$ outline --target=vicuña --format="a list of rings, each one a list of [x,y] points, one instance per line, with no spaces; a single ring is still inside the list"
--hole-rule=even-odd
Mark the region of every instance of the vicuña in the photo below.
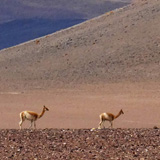
[[[113,126],[113,120],[117,118],[122,114],[124,114],[123,110],[121,109],[117,115],[115,115],[111,113],[104,113],[100,114],[100,122],[98,128],[101,129],[102,128],[102,124],[105,129],[104,123],[105,121],[109,121],[111,125],[110,127],[112,128]]]
[[[41,113],[39,114],[32,111],[22,111],[20,114],[20,120],[19,125],[20,129],[22,129],[22,125],[25,120],[29,120],[31,122],[30,129],[32,127],[32,123],[34,123],[34,127],[36,130],[36,122],[35,121],[40,118],[44,115],[45,111],[49,111],[49,109],[45,106],[43,106],[43,109]]]

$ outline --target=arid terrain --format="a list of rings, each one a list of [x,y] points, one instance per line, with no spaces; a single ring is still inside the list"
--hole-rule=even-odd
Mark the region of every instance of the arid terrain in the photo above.
[[[0,156],[9,159],[96,159],[137,159],[146,160],[159,159],[159,133],[160,129],[153,129],[154,126],[160,127],[160,49],[160,0],[135,0],[133,4],[110,12],[75,26],[17,46],[6,49],[0,51],[0,115],[1,151]],[[38,130],[18,130],[19,117],[19,113],[24,110],[33,110],[39,114],[44,104],[50,109],[42,118],[37,121],[37,126]],[[97,128],[99,121],[99,114],[103,112],[110,112],[116,115],[121,108],[125,112],[113,122],[114,129],[112,129],[90,131],[91,128]],[[22,127],[27,129],[30,124],[26,121]],[[106,128],[110,124],[106,122]]]
[[[1,135],[0,138],[0,155],[1,159],[20,160],[46,160],[62,159],[69,160],[73,159],[75,160],[79,159],[84,160],[160,160],[160,147],[159,143],[160,135],[160,129],[114,129],[98,130],[92,131],[85,129],[83,130],[79,129],[70,130],[72,129],[45,129],[43,130],[23,130],[19,131],[15,130],[0,130]]]

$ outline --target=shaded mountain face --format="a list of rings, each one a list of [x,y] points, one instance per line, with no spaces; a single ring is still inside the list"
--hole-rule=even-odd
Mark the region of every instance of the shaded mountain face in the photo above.
[[[126,5],[130,3],[132,1],[130,0],[83,0],[79,1],[73,0],[66,1],[62,0],[39,0],[38,2],[35,0],[24,0],[22,1],[18,0],[14,0],[14,2],[10,0],[0,0],[0,23],[2,23],[19,19],[31,19],[36,17],[37,18],[57,20],[58,19],[77,19],[81,18],[88,19],[95,17],[106,12],[106,11],[121,7]]]
[[[65,19],[61,20],[41,19],[35,18],[33,19],[24,19],[16,20],[6,23],[0,25],[0,49],[1,49],[13,46],[21,43],[24,42],[34,39],[38,37],[42,37],[43,36],[57,31],[80,23],[85,21],[85,19]]]
[[[123,1],[117,0],[118,1],[96,0],[77,1],[73,0],[67,1],[62,0],[58,1],[57,0],[53,1],[49,0],[31,1],[26,0],[22,1],[16,0],[14,2],[9,0],[6,1],[0,0],[0,49],[6,48],[43,36],[57,31],[80,23],[88,19],[95,17],[113,9],[122,7],[130,3],[130,0]]]
[[[7,49],[0,52],[0,85],[1,90],[4,88],[15,89],[19,88],[24,89],[34,89],[39,88],[43,89],[69,85],[72,86],[83,84],[92,84],[107,83],[132,81],[136,82],[143,81],[151,81],[158,82],[160,79],[160,72],[159,68],[160,60],[160,1],[154,0],[150,1],[142,0],[137,3],[118,10],[111,11],[101,16],[85,22],[81,24],[41,38],[37,39],[18,46]]]

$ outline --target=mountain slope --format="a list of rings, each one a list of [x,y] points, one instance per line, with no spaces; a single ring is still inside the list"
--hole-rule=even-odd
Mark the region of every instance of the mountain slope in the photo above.
[[[143,0],[124,8],[110,12],[79,25],[33,41],[14,47],[0,51],[0,59],[1,89],[34,89],[39,88],[43,89],[61,86],[65,85],[88,84],[106,83],[128,81],[160,81],[160,72],[159,68],[160,60],[160,1],[155,0],[151,1],[143,1]]]

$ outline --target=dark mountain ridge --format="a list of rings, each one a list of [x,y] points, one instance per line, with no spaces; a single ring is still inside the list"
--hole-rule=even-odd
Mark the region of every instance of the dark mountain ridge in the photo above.
[[[106,12],[129,4],[130,0],[124,1],[108,1],[104,0],[96,1],[98,0],[90,1],[91,0],[83,1],[76,1],[72,0],[68,1],[52,1],[48,0],[34,1],[25,1],[27,0],[21,1],[17,0],[13,1],[6,1],[0,0],[0,49],[6,48],[28,41],[57,31],[80,23],[84,21],[100,15]]]
[[[24,19],[16,20],[6,23],[0,25],[0,48],[1,49],[13,46],[30,40],[50,34],[59,30],[67,28],[76,24],[78,24],[86,20],[84,19],[60,19],[56,20],[48,19],[42,19],[36,18],[34,19]]]
[[[59,1],[53,0],[55,1],[47,0],[41,0],[37,2],[38,1],[24,0],[23,1],[17,0],[13,1],[7,0],[6,1],[0,0],[0,23],[2,23],[14,20],[20,19],[24,19],[37,18],[57,20],[58,19],[73,19],[73,17],[76,19],[90,19],[97,16],[102,14],[110,10],[112,10],[116,8],[121,8],[119,7],[125,6],[131,2],[131,0],[84,0],[80,1],[72,0],[68,1],[60,0]]]

